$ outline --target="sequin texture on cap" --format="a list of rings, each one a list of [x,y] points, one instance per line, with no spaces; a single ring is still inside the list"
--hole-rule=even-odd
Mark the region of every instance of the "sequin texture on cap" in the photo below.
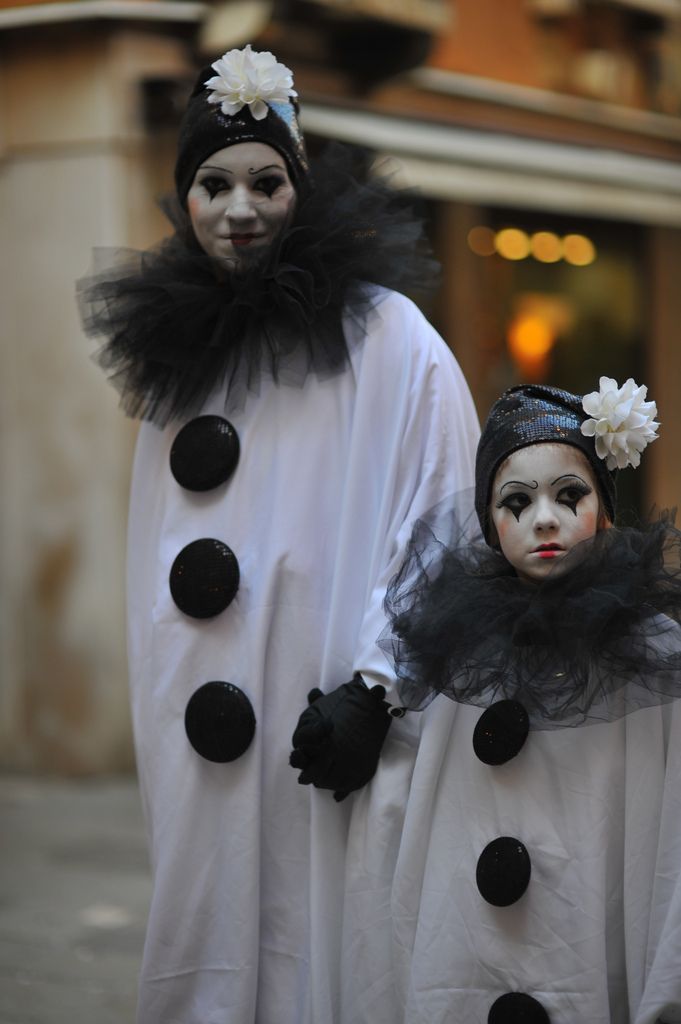
[[[517,450],[537,443],[561,443],[573,445],[585,454],[594,472],[605,513],[614,522],[616,503],[616,490],[613,476],[604,463],[596,454],[594,440],[581,434],[581,426],[587,417],[582,405],[582,397],[547,385],[520,385],[506,391],[493,406],[482,431],[476,458],[475,508],[485,539],[490,541],[490,525],[489,508],[494,475],[503,461]]]

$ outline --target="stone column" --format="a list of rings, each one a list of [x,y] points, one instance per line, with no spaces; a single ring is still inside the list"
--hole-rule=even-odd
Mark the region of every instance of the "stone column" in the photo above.
[[[146,74],[178,74],[187,70],[182,44],[158,30],[125,30],[115,23],[86,26],[73,24],[10,31],[2,37],[0,141],[2,236],[0,243],[0,307],[4,324],[0,349],[0,482],[3,510],[0,520],[0,557],[3,579],[0,612],[0,766],[9,769],[85,774],[131,768],[133,761],[128,708],[124,612],[126,504],[135,429],[119,410],[117,396],[89,357],[95,346],[83,337],[75,303],[75,280],[89,269],[92,246],[147,246],[166,231],[153,203],[156,191],[170,182],[172,151],[165,140],[151,138],[142,122],[139,82]]]

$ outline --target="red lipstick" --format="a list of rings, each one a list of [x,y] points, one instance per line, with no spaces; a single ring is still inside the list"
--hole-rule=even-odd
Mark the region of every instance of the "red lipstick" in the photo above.
[[[538,554],[540,558],[551,558],[555,557],[557,553],[563,551],[563,548],[559,545],[555,543],[541,545],[534,549],[532,552]]]

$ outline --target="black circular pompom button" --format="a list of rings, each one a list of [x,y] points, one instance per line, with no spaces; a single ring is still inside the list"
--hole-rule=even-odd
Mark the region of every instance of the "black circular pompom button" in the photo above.
[[[170,451],[170,469],[175,479],[183,488],[194,491],[206,491],[217,487],[228,480],[234,471],[239,460],[240,448],[238,435],[227,419],[216,415],[205,415],[194,419],[185,424],[175,438]]]
[[[196,752],[208,761],[219,763],[224,763],[236,760],[247,750],[254,736],[256,723],[252,706],[247,696],[235,685],[220,681],[211,681],[201,686],[192,696],[187,705],[185,715],[185,728],[189,741]]]
[[[498,907],[508,906],[516,902],[524,893],[530,881],[531,867],[530,857],[523,843],[512,837],[500,837],[489,843],[480,855],[476,870],[476,882],[480,893],[487,902]]]
[[[527,994],[514,992],[505,994],[497,999],[492,1006],[488,1015],[488,1024],[550,1024],[550,1018],[543,1006],[535,999]]]
[[[177,556],[172,566],[169,581],[172,598],[180,611],[189,616],[202,619],[213,617],[226,609],[237,593],[240,576],[238,562],[232,550],[221,541],[210,538],[203,538],[188,544]]]
[[[505,763],[517,755],[526,741],[529,731],[529,718],[526,710],[520,702],[512,700],[501,700],[493,704],[480,716],[473,734],[473,747],[478,758],[487,765],[497,766]]]

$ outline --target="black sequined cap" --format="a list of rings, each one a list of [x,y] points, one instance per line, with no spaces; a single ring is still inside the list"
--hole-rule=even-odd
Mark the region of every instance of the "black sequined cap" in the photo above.
[[[610,520],[615,521],[616,489],[613,475],[607,468],[605,462],[596,455],[594,439],[581,434],[581,424],[589,417],[582,407],[582,397],[547,385],[517,385],[506,391],[493,406],[485,423],[477,450],[475,507],[485,539],[489,542],[489,509],[494,476],[501,463],[516,450],[538,443],[564,443],[576,447],[586,455],[594,472],[604,509]]]

